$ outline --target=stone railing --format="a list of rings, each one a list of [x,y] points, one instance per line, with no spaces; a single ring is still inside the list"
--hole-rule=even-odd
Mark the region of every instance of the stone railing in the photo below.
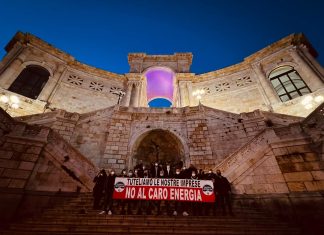
[[[10,115],[5,112],[1,107],[0,110],[0,138],[4,135],[8,133],[9,133],[12,128],[12,123],[13,125],[14,121],[10,116]]]
[[[62,169],[71,177],[82,185],[89,191],[91,191],[93,187],[93,179],[98,170],[94,164],[77,150],[73,147],[61,136],[51,129],[47,139],[47,143],[44,149],[47,153],[49,155],[53,158],[60,164]]]
[[[314,142],[323,141],[324,139],[324,103],[323,103],[315,109],[310,115],[303,120],[301,124],[302,128],[305,132],[311,136]]]
[[[44,143],[42,153],[41,151],[42,156],[49,158],[53,162],[56,167],[65,172],[65,175],[71,179],[71,182],[75,182],[75,185],[79,187],[84,191],[91,191],[93,186],[93,182],[92,181],[95,175],[98,170],[91,161],[84,156],[73,147],[61,136],[54,131],[50,128],[42,126],[36,125],[29,125],[25,123],[19,122],[15,122],[12,126],[9,134],[6,135],[7,137],[12,138],[24,140],[28,142],[36,141]]]
[[[309,142],[310,136],[314,142],[318,142],[321,144],[324,138],[324,103],[323,103],[307,117],[303,121],[290,124],[290,125],[282,127],[270,128],[265,129],[258,134],[244,145],[231,154],[213,169],[220,169],[230,180],[232,183],[243,171],[244,173],[243,169],[247,169],[249,165],[255,162],[264,153],[271,148],[271,144],[275,144],[277,142],[288,141],[292,139],[296,140],[307,139]]]
[[[240,148],[231,154],[215,167],[215,171],[217,169],[221,170],[226,177],[228,177],[229,181],[232,182],[238,177],[242,174],[253,164],[257,161],[259,157],[261,157],[266,153],[269,146],[269,140],[278,140],[278,138],[273,130],[274,129],[265,129],[262,131]]]

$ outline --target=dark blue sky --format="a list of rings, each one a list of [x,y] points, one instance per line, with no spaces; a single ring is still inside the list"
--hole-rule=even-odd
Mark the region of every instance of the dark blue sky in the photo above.
[[[320,64],[324,65],[324,27],[323,23],[324,1],[318,0],[262,0],[255,1],[249,0],[226,1],[208,0],[118,0],[111,1],[97,0],[57,0],[53,1],[27,0],[0,0],[1,11],[0,18],[0,48],[4,47],[16,31],[30,32],[58,48],[70,54],[80,61],[93,66],[117,73],[126,73],[130,70],[126,59],[129,52],[144,52],[148,54],[172,54],[176,52],[192,52],[194,56],[191,70],[197,74],[219,69],[240,62],[245,57],[294,32],[304,32],[319,53]],[[0,53],[1,58],[5,53],[3,48]]]

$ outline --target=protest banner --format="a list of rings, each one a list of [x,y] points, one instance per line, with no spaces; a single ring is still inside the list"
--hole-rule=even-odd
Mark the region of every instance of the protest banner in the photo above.
[[[213,187],[213,182],[209,180],[178,179],[147,178],[125,178],[117,177],[115,181],[113,197],[115,199],[122,199],[145,200],[168,200],[179,201],[202,202],[215,202],[215,197]]]

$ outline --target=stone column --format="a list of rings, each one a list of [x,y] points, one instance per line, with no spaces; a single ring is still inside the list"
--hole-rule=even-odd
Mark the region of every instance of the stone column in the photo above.
[[[309,79],[307,82],[307,78],[302,77],[303,79],[310,88],[312,91],[312,92],[323,87],[323,83],[321,79],[304,59],[299,55],[298,50],[296,47],[289,50],[289,51],[293,59],[300,65],[301,71],[302,72],[307,76],[308,76],[311,78],[311,82]]]
[[[280,102],[279,96],[277,94],[271,83],[267,77],[266,78],[265,74],[262,69],[260,63],[252,65],[253,70],[257,76],[258,80],[260,83],[260,85],[265,95],[268,100],[266,100],[267,104],[265,105],[271,105]]]
[[[181,82],[179,83],[180,97],[180,107],[185,107],[187,104],[188,103],[186,99],[185,101],[186,95],[187,91],[188,93],[187,86],[186,87],[187,83],[185,82]]]
[[[49,79],[43,89],[38,98],[39,100],[44,101],[48,101],[48,100],[52,93],[55,87],[55,86],[59,80],[62,75],[65,68],[66,67],[62,64],[59,64],[53,76],[49,78]]]
[[[185,83],[187,84],[188,95],[189,101],[189,106],[193,106],[194,104],[194,102],[192,94],[193,90],[192,92],[192,83],[190,82]]]
[[[128,107],[130,104],[130,100],[132,91],[133,83],[128,82],[127,84],[127,88],[125,96],[123,98],[122,102],[122,106]]]
[[[27,56],[28,52],[25,48],[11,63],[0,76],[0,87],[5,88],[3,89],[8,89],[20,73],[24,68],[22,65],[25,60],[26,56]]]
[[[142,83],[138,82],[133,83],[135,84],[134,95],[134,100],[133,107],[138,107],[139,99],[140,91],[139,93],[140,89],[140,84]]]

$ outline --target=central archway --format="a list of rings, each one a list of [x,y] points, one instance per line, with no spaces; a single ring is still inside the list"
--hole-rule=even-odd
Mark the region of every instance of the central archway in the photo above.
[[[184,147],[180,139],[176,135],[171,132],[167,130],[159,129],[155,129],[146,132],[140,135],[136,140],[132,147],[131,159],[129,159],[129,167],[133,167],[141,160],[144,164],[149,165],[150,163],[158,161],[163,163],[170,162],[174,165],[178,164],[181,162],[185,163],[185,158],[186,152]]]

